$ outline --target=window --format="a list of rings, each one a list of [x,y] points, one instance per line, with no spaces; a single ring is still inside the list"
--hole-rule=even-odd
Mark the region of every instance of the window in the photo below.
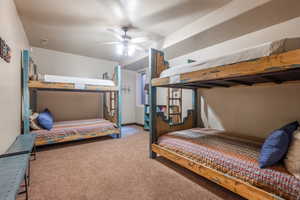
[[[145,89],[146,83],[146,74],[147,73],[143,72],[141,73],[140,74],[140,103],[143,105],[147,104],[146,103],[146,90],[145,92],[146,87]]]

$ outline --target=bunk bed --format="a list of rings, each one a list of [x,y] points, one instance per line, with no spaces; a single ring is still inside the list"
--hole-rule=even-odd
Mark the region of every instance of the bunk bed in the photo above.
[[[85,139],[108,135],[116,135],[117,138],[121,137],[121,103],[121,70],[120,66],[116,66],[115,69],[113,80],[97,79],[50,75],[47,74],[38,76],[34,79],[30,78],[29,72],[30,70],[30,54],[28,50],[24,50],[22,53],[22,65],[23,81],[22,86],[23,108],[23,114],[22,118],[23,122],[23,130],[24,134],[36,134],[36,146],[39,146]],[[90,119],[71,121],[54,122],[52,130],[30,130],[30,116],[32,113],[37,111],[37,91],[55,91],[78,92],[95,92],[104,94],[103,113],[103,119]]]
[[[156,158],[157,154],[178,164],[248,199],[300,199],[300,180],[291,175],[284,167],[280,165],[260,170],[257,160],[262,142],[253,140],[222,131],[205,128],[198,128],[199,121],[201,121],[201,116],[197,116],[200,108],[198,97],[198,89],[211,89],[217,87],[227,88],[232,87],[242,87],[283,84],[300,84],[300,44],[299,39],[284,39],[243,50],[227,56],[192,63],[185,65],[170,67],[168,62],[164,60],[164,52],[153,49],[149,49],[149,68],[151,76],[149,102],[150,106],[150,158]],[[157,92],[157,87],[178,88],[189,89],[193,90],[193,110],[189,110],[186,118],[180,124],[173,124],[162,114],[156,112]]]

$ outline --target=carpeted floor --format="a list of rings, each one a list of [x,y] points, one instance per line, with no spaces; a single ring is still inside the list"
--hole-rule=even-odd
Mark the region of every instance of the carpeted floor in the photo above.
[[[51,146],[40,149],[37,155],[37,160],[32,162],[30,194],[29,199],[34,200],[143,200],[180,200],[219,199],[233,200],[242,198],[227,190],[192,173],[164,159],[160,158],[153,160],[148,158],[148,134],[138,127],[134,126],[124,127],[124,137],[121,139],[112,139],[107,137],[99,139],[86,141],[76,142],[60,145]]]

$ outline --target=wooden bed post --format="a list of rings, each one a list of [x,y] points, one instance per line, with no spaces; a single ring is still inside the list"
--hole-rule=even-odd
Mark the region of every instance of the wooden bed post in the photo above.
[[[150,107],[149,111],[150,121],[149,126],[150,124],[150,142],[149,146],[150,154],[150,158],[156,158],[156,153],[152,151],[152,144],[156,142],[157,140],[156,118],[157,112],[156,113],[157,101],[157,88],[153,86],[152,85],[150,80],[149,86],[149,103]],[[156,77],[157,77],[157,55],[160,53],[156,50],[151,48],[150,50],[149,48],[149,65],[150,79],[151,80]]]
[[[150,91],[149,95],[150,115],[150,158],[155,158],[156,154],[152,148],[153,144],[157,143],[158,137],[169,132],[187,129],[191,128],[196,127],[197,121],[195,109],[197,109],[197,100],[198,98],[197,91],[195,88],[194,93],[193,101],[194,109],[189,111],[187,116],[181,123],[175,124],[170,124],[170,120],[166,119],[162,113],[157,113],[157,87],[159,86],[154,86],[151,80],[149,86]],[[164,70],[168,68],[168,63],[164,59],[164,53],[158,50],[150,49],[149,52],[149,64],[150,80],[154,79],[160,76],[160,73]]]
[[[22,55],[22,59],[23,77],[23,84],[22,82],[23,90],[23,112],[23,133],[25,134],[29,134],[30,132],[29,118],[30,116],[30,105],[29,100],[30,102],[29,91],[28,83],[29,81],[29,61],[30,57],[29,50],[23,50]]]
[[[122,129],[122,93],[121,74],[121,66],[119,65],[118,64],[115,68],[116,79],[118,87],[117,96],[117,125],[119,129],[120,133],[118,134],[118,138],[121,138],[122,134],[121,127]]]

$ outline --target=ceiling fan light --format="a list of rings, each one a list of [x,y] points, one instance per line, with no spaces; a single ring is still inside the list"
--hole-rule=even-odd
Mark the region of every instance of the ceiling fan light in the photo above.
[[[135,52],[135,48],[133,46],[129,46],[128,49],[128,56],[133,56],[133,55]]]
[[[116,51],[118,55],[123,55],[124,49],[123,45],[117,45],[116,47]]]

